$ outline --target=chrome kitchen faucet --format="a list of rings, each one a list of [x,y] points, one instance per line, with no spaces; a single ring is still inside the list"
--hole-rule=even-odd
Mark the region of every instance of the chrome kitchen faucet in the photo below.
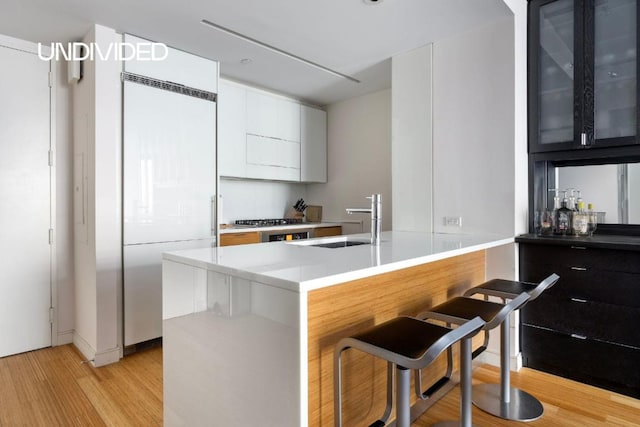
[[[371,244],[376,246],[380,246],[381,218],[381,194],[373,194],[366,198],[371,200],[371,208],[346,208],[346,212],[349,214],[360,213],[369,213],[371,216]]]

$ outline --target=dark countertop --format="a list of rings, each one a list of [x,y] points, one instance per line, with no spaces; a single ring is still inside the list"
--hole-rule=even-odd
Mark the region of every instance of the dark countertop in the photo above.
[[[526,234],[518,236],[514,239],[518,243],[524,243],[567,246],[578,246],[596,248],[624,250],[640,251],[640,236],[634,236],[614,235],[604,234],[600,235],[596,233],[591,237],[565,236],[538,236],[534,234]]]

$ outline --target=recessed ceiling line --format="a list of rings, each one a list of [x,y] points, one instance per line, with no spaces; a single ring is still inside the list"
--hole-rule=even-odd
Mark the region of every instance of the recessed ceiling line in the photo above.
[[[356,83],[360,83],[360,81],[350,76],[331,69],[319,64],[300,57],[273,46],[247,36],[227,28],[221,26],[205,19],[201,19],[201,23],[232,36],[269,50],[305,64]]]

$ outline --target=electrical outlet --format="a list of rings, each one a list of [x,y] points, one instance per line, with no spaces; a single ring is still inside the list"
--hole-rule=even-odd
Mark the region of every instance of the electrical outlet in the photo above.
[[[447,226],[451,226],[462,227],[462,217],[444,217],[444,225]]]

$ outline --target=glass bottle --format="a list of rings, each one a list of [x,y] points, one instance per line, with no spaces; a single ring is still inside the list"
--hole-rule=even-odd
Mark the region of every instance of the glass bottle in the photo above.
[[[560,209],[561,205],[560,206],[559,190],[557,189],[549,189],[548,192],[554,191],[553,204],[553,209],[551,212],[550,222],[551,228],[548,234],[555,234],[556,232],[556,220],[558,209]]]
[[[577,211],[577,207],[575,195],[574,194],[576,190],[572,188],[570,188],[566,190],[569,194],[567,204],[567,208],[572,211]]]
[[[588,235],[588,226],[589,218],[587,213],[584,209],[584,201],[579,197],[577,204],[577,211],[573,213],[573,234],[577,236],[584,236]]]
[[[572,214],[572,210],[567,207],[568,201],[565,189],[564,194],[561,204],[560,208],[556,209],[555,212],[554,222],[555,224],[555,234],[563,235],[563,236],[571,233]]]

